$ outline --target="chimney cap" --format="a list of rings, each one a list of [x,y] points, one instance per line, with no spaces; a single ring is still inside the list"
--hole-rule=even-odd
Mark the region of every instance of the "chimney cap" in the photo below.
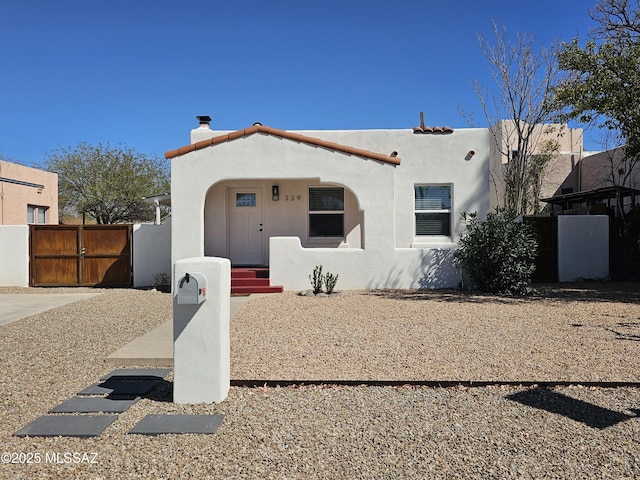
[[[212,121],[210,120],[212,120],[210,116],[196,116],[200,123],[207,123]]]

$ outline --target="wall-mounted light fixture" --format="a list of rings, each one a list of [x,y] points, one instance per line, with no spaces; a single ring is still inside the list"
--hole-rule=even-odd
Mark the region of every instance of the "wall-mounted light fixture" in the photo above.
[[[470,150],[467,154],[465,158],[465,160],[469,161],[475,155],[475,151],[474,150]]]
[[[279,186],[277,185],[273,185],[272,188],[272,200],[274,201],[278,201],[279,199]]]

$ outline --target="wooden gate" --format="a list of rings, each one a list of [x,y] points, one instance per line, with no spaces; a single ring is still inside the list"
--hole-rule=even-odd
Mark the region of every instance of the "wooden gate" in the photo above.
[[[30,286],[132,286],[132,225],[30,225]]]
[[[531,278],[532,283],[553,283],[558,282],[558,255],[557,232],[557,216],[552,217],[525,217],[524,222],[531,226],[537,236],[538,244],[538,255],[536,259],[536,268]]]

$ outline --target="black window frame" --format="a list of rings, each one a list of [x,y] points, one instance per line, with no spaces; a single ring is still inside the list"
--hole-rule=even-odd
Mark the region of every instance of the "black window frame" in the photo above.
[[[308,208],[308,232],[309,238],[344,238],[345,227],[344,226],[344,187],[315,187],[309,187]],[[329,195],[322,196],[321,193],[328,193]]]

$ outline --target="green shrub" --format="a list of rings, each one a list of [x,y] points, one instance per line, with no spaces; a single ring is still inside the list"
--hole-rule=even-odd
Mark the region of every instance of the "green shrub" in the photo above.
[[[331,294],[333,291],[337,282],[338,278],[338,274],[334,274],[327,272],[324,280],[326,292],[327,294]]]
[[[459,241],[460,248],[455,253],[456,260],[479,290],[491,293],[516,294],[526,294],[532,273],[535,269],[535,259],[537,255],[537,241],[531,228],[503,210],[497,210],[487,215],[486,220],[478,220],[477,213],[463,214],[463,218],[466,223],[466,229]]]
[[[322,273],[322,265],[316,265],[314,269],[313,274],[309,276],[314,294],[321,293],[324,281],[324,276]]]

